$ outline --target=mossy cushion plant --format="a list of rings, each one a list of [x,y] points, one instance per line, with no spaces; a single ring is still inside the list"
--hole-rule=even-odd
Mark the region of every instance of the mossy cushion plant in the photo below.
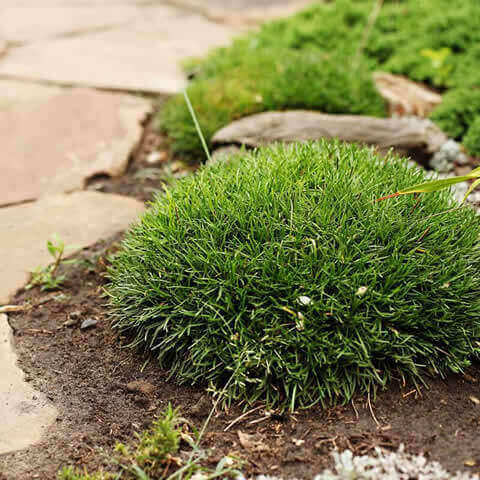
[[[318,2],[294,16],[265,24],[260,30],[236,39],[230,47],[213,50],[205,59],[190,63],[188,69],[196,74],[188,92],[208,140],[215,131],[236,119],[260,111],[302,108],[334,113],[348,113],[381,116],[387,113],[382,100],[375,90],[371,76],[372,72],[380,70],[407,76],[413,80],[424,82],[442,91],[455,92],[460,89],[473,95],[480,86],[480,28],[480,2],[476,0],[405,0],[385,1],[372,28],[367,28],[377,0],[338,0]],[[200,143],[191,123],[182,95],[169,101],[159,115],[157,125],[166,131],[172,140],[172,150],[197,160],[202,156]],[[480,105],[475,101],[456,106],[454,102],[445,101],[440,127],[455,123],[460,109],[466,109],[467,130],[470,125],[472,108],[480,117]],[[460,141],[466,130],[462,127]]]
[[[370,73],[361,68],[355,73],[349,70],[339,58],[329,58],[315,51],[300,52],[270,48],[258,52],[253,56],[247,56],[242,63],[212,77],[197,80],[189,87],[188,92],[206,138],[210,139],[215,132],[232,121],[244,116],[264,111],[291,109],[316,109],[326,113],[365,114],[382,117],[385,113],[384,101],[375,89]],[[164,126],[168,131],[172,149],[190,159],[200,161],[202,154],[201,142],[191,118],[183,96],[179,95],[167,102],[162,109],[159,126]]]
[[[323,142],[266,147],[240,156],[229,164],[204,167],[195,175],[178,182],[166,195],[158,197],[138,224],[130,230],[110,269],[107,290],[114,326],[132,339],[132,345],[152,352],[179,382],[208,385],[223,393],[225,401],[266,401],[270,406],[293,407],[346,402],[356,393],[370,392],[394,379],[418,380],[427,373],[443,374],[463,370],[480,351],[480,280],[479,217],[469,208],[454,209],[450,192],[440,192],[423,197],[417,206],[414,196],[405,196],[377,203],[376,198],[424,180],[424,173],[395,158],[379,159],[369,150],[346,144]]]

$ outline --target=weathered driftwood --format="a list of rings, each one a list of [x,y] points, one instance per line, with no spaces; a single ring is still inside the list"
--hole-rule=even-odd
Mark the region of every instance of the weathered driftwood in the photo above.
[[[255,147],[274,142],[287,142],[313,140],[324,138],[339,138],[340,140],[378,146],[381,151],[393,148],[402,153],[417,151],[430,155],[438,150],[447,140],[447,136],[436,126],[428,120],[413,117],[393,118],[378,118],[362,116],[340,115],[330,115],[307,111],[289,111],[287,112],[267,112],[250,116],[234,122],[218,131],[213,137],[212,142],[217,145],[225,145],[234,144]]]

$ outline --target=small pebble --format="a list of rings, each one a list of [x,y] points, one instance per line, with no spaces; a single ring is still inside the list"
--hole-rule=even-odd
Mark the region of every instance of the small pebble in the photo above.
[[[89,319],[84,320],[79,328],[83,330],[94,327],[97,325],[98,321],[90,318],[87,318]]]

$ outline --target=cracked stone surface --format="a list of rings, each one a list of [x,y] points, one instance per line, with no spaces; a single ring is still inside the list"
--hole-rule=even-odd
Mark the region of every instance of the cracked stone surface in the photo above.
[[[126,170],[129,155],[142,136],[141,122],[150,110],[150,103],[144,99],[122,94],[103,93],[86,89],[74,89],[55,96],[44,102],[19,107],[0,112],[0,142],[2,146],[2,156],[5,160],[0,178],[0,206],[39,198],[48,194],[74,191],[82,189],[87,179],[97,174],[120,175]]]
[[[11,330],[5,314],[0,314],[0,419],[0,455],[9,452],[24,448],[39,441],[43,432],[56,418],[57,411],[40,392],[36,392],[29,384],[25,382],[23,373],[16,363],[16,356],[13,349]]]
[[[31,271],[39,266],[45,266],[51,262],[51,258],[46,248],[46,241],[56,232],[66,244],[78,247],[74,250],[69,250],[69,255],[125,229],[133,222],[144,209],[143,203],[129,197],[86,191],[70,194],[56,195],[34,202],[0,209],[0,305],[7,304],[16,291],[28,282]]]
[[[124,25],[105,30],[93,31],[87,35],[63,36],[33,43],[10,49],[0,62],[0,76],[33,81],[46,81],[62,85],[77,85],[131,91],[138,91],[165,94],[176,93],[185,86],[186,80],[179,63],[187,57],[204,55],[211,47],[228,44],[235,32],[233,27],[210,21],[198,14],[167,6],[138,6],[136,18]]]
[[[30,42],[58,36],[72,36],[86,34],[93,31],[112,28],[124,25],[133,20],[138,14],[138,8],[132,5],[120,5],[113,8],[99,4],[94,6],[61,4],[56,6],[41,5],[36,4],[25,6],[8,6],[0,10],[0,33],[3,38],[13,44],[17,43]]]
[[[45,100],[63,91],[64,89],[56,86],[44,85],[28,82],[0,79],[0,110],[10,109],[19,105]]]
[[[312,0],[210,0],[206,2],[203,0],[165,0],[169,3],[184,8],[194,10],[202,14],[211,20],[218,21],[237,27],[246,27],[255,25],[273,19],[291,15],[303,8],[312,3]]]

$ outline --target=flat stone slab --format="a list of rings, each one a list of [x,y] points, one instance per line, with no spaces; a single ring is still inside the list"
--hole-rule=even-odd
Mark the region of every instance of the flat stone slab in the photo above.
[[[7,321],[7,315],[0,313],[0,448],[0,455],[9,452],[25,448],[30,445],[38,442],[41,438],[43,431],[56,419],[57,411],[40,392],[36,392],[29,384],[25,382],[23,373],[16,363],[16,356],[13,349],[10,326]]]
[[[30,5],[9,5],[0,10],[0,35],[9,42],[14,43],[30,42],[58,36],[78,36],[127,24],[138,16],[138,8],[131,5],[103,6],[99,3],[92,6],[80,4],[49,5],[42,1],[42,7],[37,2]]]
[[[46,100],[62,92],[64,89],[60,87],[12,80],[5,80],[0,79],[0,110],[10,109],[23,104],[33,103]]]
[[[291,15],[311,4],[313,0],[210,0],[206,3],[205,0],[169,0],[169,3],[191,9],[201,13],[211,20],[220,21],[236,27],[249,26],[262,23],[266,21]]]
[[[39,266],[46,266],[52,260],[46,248],[46,241],[56,232],[67,245],[76,245],[77,250],[69,250],[69,254],[84,248],[125,229],[133,222],[144,209],[143,203],[128,197],[88,191],[78,192],[47,197],[39,201],[10,207],[0,208],[0,305],[8,303],[17,290],[27,283],[30,276],[29,272]]]
[[[211,47],[228,44],[235,32],[234,28],[208,20],[200,14],[190,13],[185,10],[166,6],[137,6],[138,16],[126,25],[78,36],[56,38],[10,49],[0,62],[0,76],[9,77],[26,80],[46,81],[68,86],[75,85],[105,88],[126,91],[138,91],[165,94],[176,93],[185,86],[186,80],[179,63],[187,57],[204,55]]]
[[[87,179],[98,174],[117,176],[125,172],[130,154],[142,136],[141,123],[151,108],[150,103],[144,99],[122,94],[103,93],[85,89],[74,89],[55,96],[46,101],[0,112],[0,134],[2,174],[0,178],[0,206],[39,198],[48,194],[68,192],[82,189]]]

